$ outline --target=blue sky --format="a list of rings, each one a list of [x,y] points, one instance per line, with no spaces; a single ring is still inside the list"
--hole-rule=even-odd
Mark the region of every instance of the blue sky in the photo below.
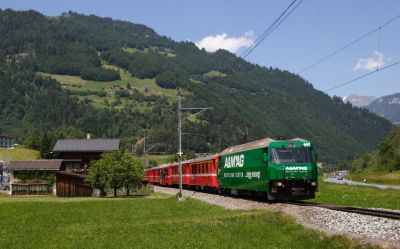
[[[40,0],[33,1],[1,0],[0,8],[9,8],[21,10],[34,9],[46,15],[58,15],[69,10],[86,14],[91,14],[145,24],[160,34],[179,41],[188,40],[205,45],[209,49],[220,46],[227,46],[238,54],[264,31],[293,0],[255,0],[251,1],[239,0],[209,0],[195,1],[183,0],[157,1],[153,0],[139,1],[111,1],[107,0],[85,1],[70,0],[68,1]],[[321,58],[400,14],[400,0],[334,0],[304,0],[297,10],[246,59],[252,62],[262,65],[275,67],[296,73]],[[324,90],[369,72],[378,65],[385,66],[400,60],[400,18],[381,30],[380,35],[376,32],[328,60],[300,74],[318,89]],[[343,96],[354,93],[364,95],[380,96],[400,92],[400,64],[330,92],[332,94]],[[380,36],[380,46],[377,44]],[[207,37],[202,43],[198,42]]]

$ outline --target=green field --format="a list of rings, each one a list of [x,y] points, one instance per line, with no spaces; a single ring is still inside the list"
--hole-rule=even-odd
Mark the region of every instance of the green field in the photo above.
[[[354,206],[361,207],[378,208],[382,208],[395,209],[400,210],[400,191],[391,189],[384,190],[376,188],[371,187],[357,186],[343,185],[319,181],[319,192],[316,193],[316,198],[308,202],[313,202],[329,204],[334,204]]]
[[[218,71],[212,70],[204,74],[203,75],[203,76],[208,77],[225,77],[228,75],[226,74]]]
[[[144,49],[144,50],[137,49],[137,48],[124,47],[121,49],[125,52],[132,54],[140,52],[143,53],[148,53],[150,49],[155,52],[157,52],[166,56],[167,57],[176,57],[176,55],[174,51],[172,49],[155,47],[145,48]]]
[[[40,154],[38,151],[24,148],[16,148],[12,149],[0,149],[0,160],[4,160],[3,159],[11,161],[12,160],[32,160],[40,158]]]
[[[134,77],[127,71],[114,65],[110,65],[102,61],[104,68],[118,70],[120,73],[121,80],[106,82],[91,81],[82,79],[80,76],[65,75],[51,74],[42,72],[38,72],[39,75],[52,78],[58,81],[65,89],[81,92],[89,91],[98,92],[105,92],[107,96],[101,97],[96,95],[78,96],[80,100],[88,99],[94,107],[106,107],[112,105],[115,100],[115,93],[117,90],[124,89],[132,92],[136,89],[141,93],[148,96],[151,95],[166,96],[173,102],[177,96],[178,90],[174,89],[167,89],[159,87],[155,82],[155,79],[141,79]],[[147,106],[142,103],[138,103],[131,99],[122,98],[120,104],[115,107],[120,108],[132,105],[130,107],[140,110],[144,110]],[[131,90],[127,89],[128,82],[131,86]]]
[[[364,179],[366,179],[368,183],[373,183],[387,185],[395,185],[400,186],[400,172],[394,172],[390,173],[386,172],[367,172],[363,173],[350,173],[350,175],[345,178],[354,181],[363,182]]]
[[[147,197],[133,198],[72,198],[40,197],[10,197],[0,196],[0,242],[1,248],[75,248],[197,248],[371,248],[366,246],[362,247],[351,241],[341,236],[329,237],[320,232],[306,229],[282,213],[273,213],[265,211],[233,211],[210,205],[190,199],[180,202],[173,197],[158,194],[154,194]]]
[[[102,65],[106,68],[112,68],[120,70],[120,74],[121,80],[119,80],[108,82],[102,82],[86,80],[82,79],[80,76],[64,75],[51,74],[47,73],[39,72],[39,74],[43,76],[50,77],[58,81],[63,86],[68,89],[79,91],[85,91],[89,90],[94,91],[104,91],[108,93],[113,93],[118,87],[125,88],[129,82],[132,88],[136,88],[141,92],[146,95],[164,95],[175,98],[178,91],[174,89],[167,89],[157,86],[154,79],[139,79],[130,75],[127,71],[112,65]]]

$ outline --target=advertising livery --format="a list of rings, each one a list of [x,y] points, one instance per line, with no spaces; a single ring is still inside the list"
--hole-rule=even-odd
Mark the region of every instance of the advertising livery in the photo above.
[[[217,172],[219,188],[237,191],[247,190],[251,191],[267,193],[269,199],[305,199],[314,198],[317,187],[317,161],[311,143],[303,139],[277,140],[267,138],[258,141],[228,148],[221,153]]]
[[[297,200],[314,198],[317,187],[317,161],[312,144],[308,141],[299,138],[288,140],[277,140],[268,138],[257,141],[231,147],[226,149],[219,154],[187,160],[182,162],[182,185],[187,188],[191,188],[222,192],[236,194],[244,193],[249,194],[265,195],[269,200]],[[179,172],[178,163],[174,162],[146,170],[145,177],[145,181],[166,186],[177,186],[179,183]]]

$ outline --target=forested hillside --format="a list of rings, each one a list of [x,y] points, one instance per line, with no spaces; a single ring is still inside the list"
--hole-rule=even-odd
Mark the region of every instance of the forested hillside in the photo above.
[[[358,157],[353,161],[352,168],[355,171],[396,171],[400,171],[400,127],[394,127],[390,133],[378,144],[374,150],[366,153]]]
[[[198,49],[192,42],[176,42],[143,25],[69,12],[57,17],[47,17],[33,11],[0,10],[0,17],[0,124],[0,131],[14,135],[18,140],[44,152],[57,137],[77,136],[89,130],[98,137],[120,137],[127,149],[144,133],[149,135],[149,144],[154,145],[154,152],[175,152],[177,140],[176,129],[176,95],[179,89],[185,96],[183,105],[189,107],[214,107],[214,109],[184,122],[184,151],[211,152],[245,141],[241,131],[248,129],[247,141],[269,136],[303,137],[314,142],[322,159],[331,162],[351,159],[356,155],[374,147],[391,128],[391,123],[364,109],[355,108],[350,104],[344,104],[340,98],[333,98],[314,89],[311,84],[295,74],[277,69],[258,66],[239,59],[234,68],[228,66],[236,59],[235,55],[223,50],[211,53]]]

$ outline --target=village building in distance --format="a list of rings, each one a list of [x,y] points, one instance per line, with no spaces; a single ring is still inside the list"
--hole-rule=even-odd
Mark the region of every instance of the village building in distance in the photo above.
[[[2,134],[0,134],[0,148],[11,148],[13,145],[13,137],[8,135]]]
[[[86,139],[61,139],[57,141],[53,149],[52,154],[53,159],[41,160],[19,161],[11,161],[8,170],[11,175],[10,194],[14,195],[23,194],[52,194],[62,197],[70,197],[93,196],[93,189],[85,183],[85,179],[88,173],[91,161],[100,159],[102,153],[119,150],[120,144],[120,139],[107,139],[103,138],[95,139],[91,139],[89,133]],[[16,178],[15,175],[26,176],[20,172],[31,172],[31,175],[42,175],[45,171],[53,174],[54,184],[46,190],[45,185],[46,183],[37,179],[24,180]],[[40,182],[41,187],[37,187]]]

